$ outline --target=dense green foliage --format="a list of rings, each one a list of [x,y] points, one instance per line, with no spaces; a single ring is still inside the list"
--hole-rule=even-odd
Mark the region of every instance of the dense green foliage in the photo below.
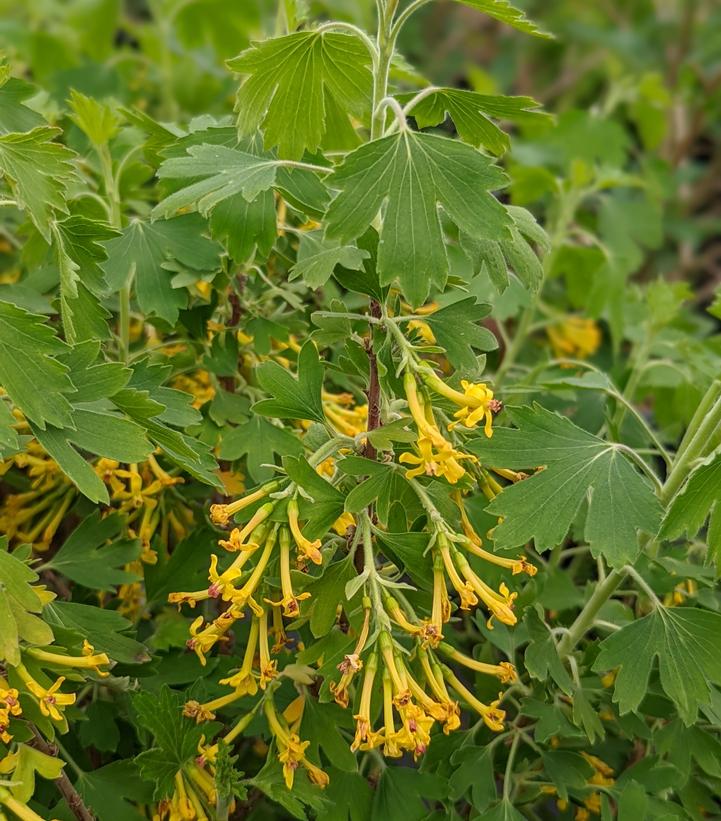
[[[721,163],[721,8],[712,0],[646,0],[509,4],[509,0],[248,0],[41,0],[24,4],[0,2],[0,464],[0,818],[106,821],[305,818],[333,821],[441,819],[696,819],[721,817],[721,386],[719,178]]]

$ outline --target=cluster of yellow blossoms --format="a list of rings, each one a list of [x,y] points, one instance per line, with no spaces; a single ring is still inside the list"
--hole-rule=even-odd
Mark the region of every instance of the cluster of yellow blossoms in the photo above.
[[[461,702],[477,712],[488,728],[500,732],[505,716],[499,699],[487,704],[477,698],[455,673],[451,664],[496,678],[503,685],[517,679],[512,663],[490,664],[465,655],[444,640],[444,630],[454,611],[448,585],[458,597],[457,607],[465,611],[481,605],[487,610],[489,629],[495,619],[507,625],[516,624],[515,596],[503,582],[496,591],[471,565],[479,559],[516,574],[537,572],[525,557],[505,558],[485,550],[464,508],[462,491],[453,491],[461,526],[457,532],[444,522],[430,524],[429,547],[433,560],[433,592],[428,614],[420,619],[399,591],[380,586],[363,595],[362,619],[353,650],[337,665],[341,677],[329,683],[334,700],[344,708],[355,702],[356,731],[350,749],[368,750],[380,747],[388,757],[398,757],[407,751],[418,757],[427,749],[435,723],[447,734],[461,726]],[[229,530],[217,544],[235,558],[222,570],[220,554],[211,555],[207,587],[200,590],[172,593],[169,602],[194,608],[201,602],[217,601],[218,615],[209,620],[201,614],[191,625],[188,646],[203,664],[215,646],[233,641],[232,630],[245,617],[249,621],[239,667],[219,682],[230,691],[204,703],[192,700],[185,704],[184,715],[197,722],[212,720],[222,710],[245,697],[258,695],[289,787],[301,767],[313,783],[324,787],[329,776],[305,755],[308,744],[298,734],[299,720],[277,712],[273,694],[284,671],[278,667],[278,656],[290,643],[283,619],[295,622],[302,616],[301,605],[311,594],[295,590],[292,564],[301,569],[323,563],[322,540],[304,534],[297,488],[286,478],[279,478],[228,504],[210,506],[211,521]],[[429,447],[433,455],[405,474],[412,479],[419,475],[443,476],[453,485],[466,473],[459,460],[465,458],[441,432],[425,394],[428,389],[459,406],[449,429],[462,425],[471,430],[481,423],[490,437],[493,413],[500,408],[486,385],[462,383],[463,393],[448,387],[429,369],[406,375],[404,383],[409,410],[419,434],[418,453]],[[324,393],[324,405],[329,421],[342,435],[357,437],[364,432],[366,407],[355,408],[349,395]],[[479,468],[476,477],[483,492],[492,499],[502,488],[489,472]],[[347,513],[336,524],[336,533],[347,533],[357,548],[358,523]],[[334,459],[322,459],[315,468],[332,479],[335,474]],[[520,481],[524,475],[500,469],[495,472],[508,481]],[[235,517],[246,509],[252,512],[243,525],[235,525]],[[395,631],[413,642],[410,651],[399,643]],[[404,452],[399,460],[407,465],[420,458]],[[376,694],[379,699],[382,724],[376,728]]]
[[[466,470],[460,462],[475,461],[475,457],[458,450],[442,433],[435,418],[432,403],[420,390],[415,374],[409,370],[404,375],[404,388],[409,411],[418,431],[418,438],[414,447],[415,453],[408,452],[401,454],[399,462],[412,466],[406,473],[407,478],[414,478],[422,475],[443,477],[451,484],[456,484],[465,476]],[[438,378],[430,368],[419,368],[418,374],[427,388],[450,401],[458,407],[453,420],[447,425],[449,432],[460,425],[473,430],[482,422],[486,436],[492,437],[493,414],[501,409],[501,403],[494,398],[493,391],[484,383],[473,383],[462,381],[463,392],[457,391]]]

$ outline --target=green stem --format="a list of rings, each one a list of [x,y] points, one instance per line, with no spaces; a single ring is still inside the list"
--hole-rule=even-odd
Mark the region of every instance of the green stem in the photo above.
[[[519,744],[522,736],[517,732],[514,736],[511,745],[505,771],[503,783],[503,797],[506,801],[510,800],[511,794],[511,779],[513,772],[513,766]]]
[[[605,579],[597,585],[592,595],[569,629],[563,636],[558,645],[558,652],[561,659],[565,659],[574,650],[576,646],[593,624],[596,616],[605,603],[615,591],[626,574],[626,569],[611,571]]]
[[[667,478],[660,495],[661,501],[667,503],[676,495],[690,472],[691,466],[694,461],[707,455],[717,429],[721,424],[721,380],[714,380],[703,399],[701,404],[706,410],[705,414],[695,414],[684,436],[672,468]]]
[[[122,228],[122,218],[121,205],[117,179],[113,171],[112,157],[107,143],[95,146],[99,158],[106,196],[109,204],[109,218],[111,226],[117,230]],[[129,355],[130,327],[130,285],[128,283],[119,289],[119,303],[118,334],[120,342],[120,360],[128,363]]]

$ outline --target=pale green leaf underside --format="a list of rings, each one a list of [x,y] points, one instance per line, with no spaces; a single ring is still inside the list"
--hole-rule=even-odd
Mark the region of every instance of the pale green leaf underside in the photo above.
[[[640,474],[616,445],[604,441],[574,425],[571,421],[536,405],[532,408],[513,408],[509,414],[519,430],[496,428],[492,439],[477,438],[468,445],[487,465],[517,469],[546,467],[527,479],[505,488],[486,509],[504,520],[494,530],[495,543],[501,547],[518,547],[533,539],[539,550],[545,550],[562,543],[584,502],[588,502],[584,534],[595,555],[603,554],[612,566],[621,566],[635,559],[639,553],[638,531],[654,534],[659,526],[661,507],[648,480]]]
[[[438,206],[442,207],[446,215],[462,231],[474,236],[496,239],[508,236],[511,220],[506,210],[488,191],[505,185],[506,176],[477,150],[460,142],[433,135],[404,131],[365,144],[347,156],[329,183],[341,191],[330,204],[327,214],[327,237],[347,243],[362,235],[374,221],[385,204],[378,253],[378,268],[381,284],[389,284],[397,279],[406,297],[415,305],[421,304],[428,295],[432,283],[439,287],[444,285],[449,268]]]
[[[372,76],[369,69],[370,57],[365,45],[356,36],[338,33],[302,31],[256,43],[227,64],[233,71],[247,76],[239,88],[236,106],[239,134],[252,135],[259,129],[263,130],[266,149],[277,146],[280,157],[300,159],[305,151],[315,152],[319,148],[348,148],[350,125],[349,116],[360,117],[369,109],[372,92]]]

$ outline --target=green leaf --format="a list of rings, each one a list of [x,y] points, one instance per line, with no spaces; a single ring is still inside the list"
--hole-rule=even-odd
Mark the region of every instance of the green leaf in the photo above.
[[[144,817],[136,806],[150,804],[152,800],[152,791],[147,782],[143,781],[134,762],[127,760],[118,760],[78,777],[76,786],[86,805],[101,821],[143,821]],[[112,746],[113,752],[117,746]]]
[[[131,463],[144,461],[153,451],[153,446],[148,440],[141,426],[129,420],[105,411],[95,409],[76,407],[73,416],[75,430],[66,431],[67,438],[76,445],[86,451],[122,462]]]
[[[0,383],[18,408],[41,429],[45,429],[47,423],[58,426],[72,425],[71,407],[66,395],[74,393],[75,389],[67,373],[67,368],[55,358],[67,348],[56,336],[44,317],[32,314],[7,302],[0,302]]]
[[[551,750],[542,754],[543,764],[550,780],[555,784],[560,798],[568,801],[568,788],[575,789],[583,789],[595,771],[592,765],[578,753],[565,750]]]
[[[306,150],[314,152],[319,148],[347,148],[353,134],[348,116],[362,117],[369,110],[372,93],[372,76],[369,68],[370,56],[363,42],[353,35],[313,31],[302,31],[256,43],[226,64],[231,70],[247,76],[239,88],[236,104],[239,131],[241,135],[250,135],[262,128],[266,148],[277,146],[281,157],[300,159]]]
[[[263,466],[275,464],[275,455],[286,455],[299,456],[303,451],[303,445],[298,437],[284,428],[275,425],[259,416],[254,415],[245,423],[235,428],[228,429],[224,432],[219,454],[220,459],[232,461],[246,457],[247,472],[257,482],[268,480],[272,474],[272,468]]]
[[[357,574],[351,561],[343,560],[333,564],[326,568],[322,575],[307,588],[312,597],[310,611],[310,628],[314,637],[318,638],[327,634],[335,623],[338,605],[345,601],[345,585]]]
[[[220,203],[239,194],[248,202],[252,202],[263,192],[271,188],[275,184],[278,162],[271,157],[261,156],[220,145],[193,145],[188,148],[188,156],[167,159],[158,170],[159,178],[180,179],[192,178],[198,180],[168,196],[153,209],[153,218],[176,216],[177,210],[193,208],[206,216]]]
[[[17,784],[10,789],[14,798],[23,804],[29,802],[35,793],[35,788],[36,775],[51,781],[59,778],[66,763],[55,756],[46,754],[26,744],[19,744],[17,751],[17,758],[11,780]]]
[[[378,271],[381,283],[387,286],[397,278],[406,297],[415,305],[421,304],[428,296],[432,284],[441,289],[445,283],[449,268],[438,206],[442,206],[447,217],[465,233],[495,240],[508,235],[511,221],[505,209],[488,191],[505,185],[506,176],[477,150],[458,141],[402,129],[399,133],[369,142],[349,154],[334,173],[331,184],[342,190],[330,204],[327,214],[327,237],[347,243],[362,235],[371,226],[386,201],[378,253]]]
[[[18,665],[21,660],[19,642],[23,640],[33,644],[47,645],[53,641],[53,631],[37,616],[44,610],[42,601],[31,585],[38,581],[38,575],[23,562],[7,552],[7,543],[4,538],[0,544],[0,622],[2,626],[0,633],[0,659],[13,666]]]
[[[508,206],[507,210],[514,223],[510,228],[510,237],[496,240],[491,240],[480,237],[461,236],[461,245],[472,262],[477,273],[481,271],[484,265],[491,280],[500,294],[509,286],[508,269],[512,269],[529,291],[536,293],[543,279],[543,266],[533,245],[537,247],[540,254],[549,251],[549,241],[545,232],[526,209],[515,206]]]
[[[498,347],[497,340],[491,331],[481,325],[480,321],[490,313],[490,306],[483,303],[477,303],[473,296],[455,302],[428,315],[424,320],[430,327],[439,345],[444,348],[450,362],[456,369],[473,372],[478,370],[478,364],[473,349],[484,352],[494,350]]]
[[[4,63],[0,68],[0,133],[17,132],[26,132],[44,124],[42,116],[24,104],[23,101],[35,95],[38,91],[32,85],[18,78],[10,77],[10,67]]]
[[[478,148],[484,147],[497,156],[508,150],[510,143],[508,135],[493,122],[491,118],[518,123],[530,123],[550,121],[552,117],[544,112],[535,110],[541,105],[530,97],[495,96],[480,94],[470,90],[450,88],[438,88],[422,98],[410,110],[420,129],[442,124],[448,114],[451,118],[461,139]],[[413,98],[414,94],[404,94],[399,97],[402,104],[406,104]]]
[[[172,285],[172,272],[162,266],[172,261],[199,273],[213,271],[219,267],[219,246],[213,241],[204,236],[205,223],[198,215],[188,214],[170,220],[151,223],[134,218],[121,236],[106,243],[108,259],[103,265],[109,288],[117,290],[125,286],[134,278],[136,296],[143,312],[155,314],[173,325],[177,319],[179,310],[187,305],[187,292],[183,289],[175,289]]]
[[[708,559],[715,562],[717,576],[721,575],[721,453],[717,453],[706,459],[693,470],[681,491],[674,498],[664,517],[659,535],[659,539],[671,539],[679,537],[685,532],[689,538],[694,538],[699,532],[708,518],[709,523],[706,541],[709,549]]]
[[[298,374],[296,378],[276,362],[264,362],[256,370],[256,377],[262,389],[274,398],[259,401],[253,405],[252,410],[256,413],[279,418],[302,419],[324,423],[325,419],[321,397],[323,378],[323,367],[314,343],[306,342],[298,357]]]
[[[27,211],[31,219],[46,241],[50,241],[50,224],[55,211],[67,213],[65,201],[66,189],[75,176],[72,160],[76,156],[70,149],[54,141],[60,130],[49,126],[39,126],[26,133],[10,133],[0,135],[0,168],[7,180],[19,207]]]
[[[93,145],[102,146],[111,140],[116,134],[118,130],[119,120],[112,108],[108,105],[96,99],[86,96],[73,88],[70,93],[69,104],[72,112],[71,119],[84,133]]]
[[[184,765],[197,756],[198,745],[202,737],[208,734],[208,726],[200,726],[184,717],[181,711],[185,700],[182,694],[173,691],[165,684],[158,692],[141,692],[134,696],[132,703],[140,725],[152,734],[155,744],[151,749],[140,754],[136,759],[143,777],[155,783],[154,799],[159,800],[173,793],[175,775]]]
[[[81,522],[44,567],[58,571],[70,579],[91,589],[111,591],[115,585],[136,581],[140,577],[123,569],[125,565],[137,559],[141,551],[140,543],[136,540],[119,539],[124,525],[123,517],[118,512],[101,519],[100,511],[96,511]]]
[[[448,789],[445,779],[433,774],[421,772],[411,767],[393,766],[384,769],[374,798],[372,818],[378,818],[384,821],[419,821],[427,815],[428,809],[423,799],[443,800]]]
[[[524,817],[513,805],[508,799],[504,799],[484,814],[484,821],[525,821]]]
[[[109,497],[105,485],[89,464],[68,441],[65,430],[49,426],[43,430],[31,424],[34,435],[42,446],[77,487],[81,493],[94,502],[109,503]]]
[[[335,767],[347,772],[357,772],[357,766],[355,755],[351,752],[348,741],[341,735],[340,728],[350,729],[352,725],[348,712],[334,703],[319,704],[315,699],[306,699],[300,733],[301,737],[310,741],[310,756],[312,760],[320,760],[319,749],[323,751],[328,761],[332,762]]]
[[[104,274],[99,264],[107,259],[106,251],[102,244],[119,234],[107,224],[94,221],[81,216],[72,216],[64,220],[52,222],[51,230],[56,260],[60,277],[60,293],[61,311],[66,338],[70,343],[87,339],[106,338],[110,335],[105,321],[110,315],[99,303],[97,297],[103,292],[105,285]]]
[[[521,31],[541,38],[550,38],[554,35],[541,29],[531,20],[526,17],[525,12],[511,5],[510,0],[456,0],[462,3]]]
[[[690,726],[696,719],[699,707],[710,703],[713,684],[721,684],[721,656],[718,651],[718,638],[721,633],[721,614],[714,612],[686,607],[668,608],[658,605],[653,612],[641,619],[626,625],[602,642],[593,669],[598,672],[620,667],[616,676],[613,700],[618,703],[621,714],[637,710],[648,689],[651,672],[657,656],[661,687],[666,694],[676,705],[685,725]]]
[[[55,601],[45,606],[43,614],[47,622],[53,627],[71,632],[79,635],[81,640],[86,639],[100,652],[106,652],[111,659],[126,664],[142,664],[150,659],[146,647],[125,633],[133,629],[133,624],[116,611],[73,602]]]
[[[618,821],[645,821],[647,815],[649,800],[645,790],[639,783],[634,780],[628,780],[625,784],[618,800],[618,810],[617,817]]]
[[[210,447],[202,442],[178,431],[160,421],[164,406],[150,399],[147,392],[133,389],[126,389],[113,397],[113,402],[142,428],[153,443],[162,449],[167,458],[183,470],[200,481],[221,488],[221,483],[215,474],[217,463],[212,455]]]
[[[655,534],[659,526],[661,507],[648,480],[631,464],[620,446],[606,442],[576,426],[568,419],[536,405],[530,407],[509,409],[509,415],[519,429],[496,428],[492,439],[478,438],[469,443],[469,449],[482,458],[485,464],[515,469],[546,467],[529,478],[505,488],[486,509],[504,520],[493,531],[498,547],[518,547],[533,538],[538,550],[546,550],[562,542],[584,501],[588,502],[584,534],[595,556],[603,554],[612,566],[619,567],[635,559],[639,552],[638,531]]]
[[[291,271],[290,280],[302,277],[308,286],[315,289],[323,286],[331,276],[338,264],[347,269],[359,271],[363,269],[363,261],[370,256],[369,252],[358,248],[354,245],[342,245],[336,241],[324,239],[321,231],[303,232],[300,241],[296,262]]]
[[[556,643],[548,627],[542,620],[534,608],[529,608],[526,619],[530,640],[525,652],[524,663],[531,677],[540,681],[548,681],[549,675],[562,691],[569,696],[573,690],[573,683],[558,654]]]

